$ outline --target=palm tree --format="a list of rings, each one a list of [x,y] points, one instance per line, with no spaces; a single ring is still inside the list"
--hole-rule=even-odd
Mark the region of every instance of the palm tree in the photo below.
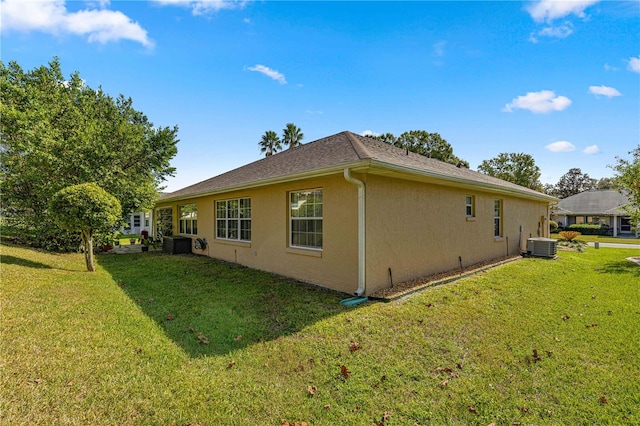
[[[260,149],[261,147],[261,152],[265,152],[265,156],[269,156],[274,154],[283,148],[282,147],[281,142],[277,135],[275,131],[266,131],[262,137],[259,143]]]
[[[285,128],[283,131],[282,142],[290,148],[301,145],[301,141],[304,137],[304,136],[300,128],[299,128],[293,123],[287,123]]]

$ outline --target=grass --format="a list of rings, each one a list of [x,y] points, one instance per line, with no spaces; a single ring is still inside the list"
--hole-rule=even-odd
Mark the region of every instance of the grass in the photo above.
[[[578,239],[585,242],[615,243],[622,244],[636,244],[640,245],[640,238],[622,237],[617,237],[594,235],[579,235]],[[563,238],[557,233],[551,234],[551,238],[558,239]]]
[[[36,424],[281,425],[281,418],[288,422],[305,421],[312,425],[513,424],[640,424],[640,341],[640,267],[624,258],[640,255],[637,249],[589,249],[584,253],[560,252],[558,260],[527,258],[389,303],[369,303],[348,309],[338,304],[343,295],[204,257],[155,253],[99,256],[97,273],[84,273],[82,255],[56,255],[13,246],[2,246],[0,385],[0,424]]]

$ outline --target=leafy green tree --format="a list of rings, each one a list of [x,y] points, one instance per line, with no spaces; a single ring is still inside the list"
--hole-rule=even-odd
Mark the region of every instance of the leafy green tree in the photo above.
[[[560,198],[565,198],[586,191],[594,189],[595,185],[594,179],[590,178],[588,174],[582,172],[580,168],[571,168],[568,172],[561,177],[555,187],[556,196]]]
[[[281,142],[277,135],[275,131],[266,131],[264,135],[261,138],[259,144],[261,151],[265,153],[265,156],[270,156],[276,153],[282,149]]]
[[[0,115],[0,188],[5,216],[26,235],[31,244],[48,249],[67,250],[77,248],[79,241],[77,235],[61,232],[54,224],[48,210],[49,202],[54,194],[61,189],[72,185],[96,181],[108,192],[118,199],[124,214],[152,207],[159,191],[161,182],[176,171],[169,162],[177,153],[177,127],[155,127],[142,112],[134,110],[132,99],[119,95],[116,99],[108,95],[100,88],[94,89],[85,84],[77,72],[65,80],[58,58],[47,65],[25,72],[16,62],[0,63]]]
[[[637,148],[629,153],[632,157],[630,161],[622,158],[616,157],[617,163],[613,168],[616,172],[615,181],[617,187],[628,195],[630,200],[630,205],[627,209],[636,230],[640,230],[640,144]]]
[[[87,270],[91,272],[95,271],[93,252],[93,237],[96,232],[106,232],[118,222],[122,215],[121,205],[116,198],[94,183],[85,183],[64,188],[53,195],[50,204],[50,214],[60,227],[69,231],[80,231]]]
[[[496,157],[482,162],[478,168],[479,172],[525,187],[542,192],[543,188],[539,179],[541,175],[540,168],[535,164],[535,160],[531,155],[523,153],[501,153]]]
[[[596,190],[607,190],[616,189],[616,187],[614,179],[606,177],[607,178],[603,178],[599,179],[595,185]]]
[[[367,136],[372,138],[415,153],[449,163],[469,168],[469,163],[454,155],[452,146],[437,133],[430,133],[423,130],[412,130],[403,133],[396,138],[392,133],[386,133],[375,136]]]
[[[301,129],[297,127],[294,123],[287,123],[285,128],[283,129],[282,142],[283,143],[288,146],[289,149],[293,148],[293,147],[301,145],[301,142],[304,137],[304,135],[301,130]]]

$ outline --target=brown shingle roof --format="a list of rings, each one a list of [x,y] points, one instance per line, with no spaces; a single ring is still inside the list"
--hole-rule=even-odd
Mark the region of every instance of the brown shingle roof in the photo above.
[[[516,196],[539,199],[545,201],[554,201],[553,197],[474,171],[403,150],[386,143],[345,131],[273,155],[168,194],[163,195],[160,200],[172,200],[228,191],[255,186],[260,186],[288,179],[296,179],[340,172],[345,167],[373,166],[405,173],[421,175],[452,183],[480,186],[485,189],[511,193]]]

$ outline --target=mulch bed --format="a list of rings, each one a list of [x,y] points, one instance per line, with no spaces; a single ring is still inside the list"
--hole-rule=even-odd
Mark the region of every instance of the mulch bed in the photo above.
[[[446,272],[439,273],[399,283],[394,283],[393,287],[386,288],[379,290],[371,295],[372,298],[377,298],[386,300],[390,300],[398,298],[428,287],[436,286],[456,280],[478,272],[480,272],[502,264],[517,260],[523,258],[519,255],[514,255],[477,263],[462,269],[462,271],[458,269]]]

